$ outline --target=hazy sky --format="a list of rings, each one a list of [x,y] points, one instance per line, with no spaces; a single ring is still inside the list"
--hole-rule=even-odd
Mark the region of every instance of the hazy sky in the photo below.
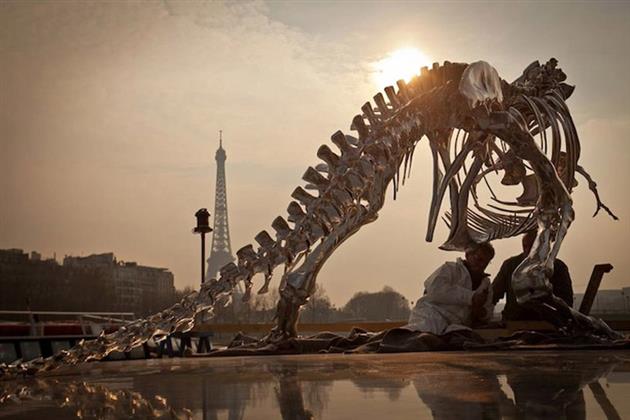
[[[582,140],[582,163],[598,182],[603,200],[621,217],[616,223],[603,214],[592,220],[595,202],[583,181],[574,194],[576,218],[560,254],[569,265],[577,292],[583,291],[594,263],[611,262],[616,269],[604,278],[603,289],[630,285],[630,196],[630,97],[628,41],[630,37],[630,6],[625,3],[518,3],[314,2],[240,3],[146,2],[0,2],[0,247],[41,251],[45,256],[82,255],[113,251],[119,259],[171,268],[178,287],[199,284],[199,238],[191,234],[196,209],[213,205],[218,129],[224,129],[232,250],[247,244],[278,215],[284,215],[292,193],[307,166],[317,163],[316,150],[337,128],[348,131],[351,119],[377,91],[373,76],[374,63],[401,47],[416,47],[435,61],[473,62],[482,58],[495,66],[503,78],[513,81],[530,62],[556,57],[576,90],[569,102]],[[335,304],[343,304],[356,290],[376,291],[389,284],[413,301],[421,294],[421,282],[441,263],[458,255],[437,250],[447,233],[440,225],[434,243],[424,243],[431,184],[431,161],[425,141],[416,152],[412,177],[395,202],[388,200],[378,221],[364,228],[335,253],[318,277]],[[498,254],[489,271],[496,273],[501,261],[519,250],[519,238],[495,243]]]

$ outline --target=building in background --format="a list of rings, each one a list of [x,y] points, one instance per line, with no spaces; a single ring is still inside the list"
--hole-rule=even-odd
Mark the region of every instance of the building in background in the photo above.
[[[227,156],[225,151],[222,146],[222,131],[220,131],[220,145],[216,152],[215,157],[217,165],[215,196],[214,217],[212,243],[209,257],[207,261],[208,265],[206,279],[217,278],[220,268],[226,264],[236,260],[232,254],[228,220],[227,193],[225,171],[225,163]]]
[[[61,265],[54,259],[42,260],[40,254],[33,252],[31,256],[18,249],[0,250],[0,309],[13,310],[102,311],[133,312],[138,316],[156,312],[174,303],[175,297],[174,278],[172,273],[166,269],[139,265],[134,262],[117,261],[113,253],[96,254],[85,257],[66,256]]]

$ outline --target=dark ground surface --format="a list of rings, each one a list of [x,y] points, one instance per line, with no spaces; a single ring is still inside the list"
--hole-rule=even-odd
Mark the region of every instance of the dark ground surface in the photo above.
[[[1,382],[0,389],[3,393],[22,389],[22,402],[6,402],[0,406],[0,418],[77,418],[77,412],[85,417],[138,418],[162,415],[168,418],[176,416],[204,419],[226,418],[295,419],[317,418],[334,419],[379,419],[432,418],[441,419],[548,418],[630,418],[630,350],[566,350],[562,351],[438,352],[391,354],[340,354],[161,359],[94,363],[65,368],[37,379]]]

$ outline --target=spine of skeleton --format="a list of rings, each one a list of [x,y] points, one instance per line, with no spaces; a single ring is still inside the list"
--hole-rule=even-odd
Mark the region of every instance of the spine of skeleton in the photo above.
[[[279,216],[271,223],[276,235],[263,231],[256,235],[257,249],[251,244],[237,250],[237,262],[228,264],[221,269],[220,278],[208,285],[211,294],[228,292],[238,281],[243,281],[246,287],[245,299],[249,299],[253,276],[263,273],[266,279],[258,293],[266,293],[274,269],[282,264],[286,267],[281,282],[281,301],[278,307],[276,327],[272,333],[278,339],[297,335],[296,329],[298,310],[313,292],[317,273],[336,248],[364,225],[376,220],[378,211],[382,208],[387,187],[393,181],[394,198],[401,182],[408,174],[415,145],[431,127],[440,125],[438,121],[430,121],[431,91],[459,80],[466,65],[446,62],[442,67],[435,63],[431,70],[425,67],[409,84],[398,80],[398,92],[391,86],[374,96],[374,104],[367,102],[362,107],[362,114],[354,117],[351,126],[355,136],[338,131],[330,137],[338,150],[336,154],[328,145],[322,145],[316,154],[323,162],[307,169],[302,178],[307,183],[293,191],[286,218]],[[418,111],[427,107],[426,115]]]

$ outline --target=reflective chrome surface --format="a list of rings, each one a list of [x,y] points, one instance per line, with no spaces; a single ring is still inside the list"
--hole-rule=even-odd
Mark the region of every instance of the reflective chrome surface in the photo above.
[[[537,351],[533,352],[471,353],[462,352],[354,355],[271,356],[263,357],[164,359],[117,362],[98,362],[58,369],[55,374],[28,379],[0,382],[0,418],[156,418],[234,419],[260,418],[264,419],[413,418],[457,419],[542,418],[629,418],[630,411],[630,351]]]

